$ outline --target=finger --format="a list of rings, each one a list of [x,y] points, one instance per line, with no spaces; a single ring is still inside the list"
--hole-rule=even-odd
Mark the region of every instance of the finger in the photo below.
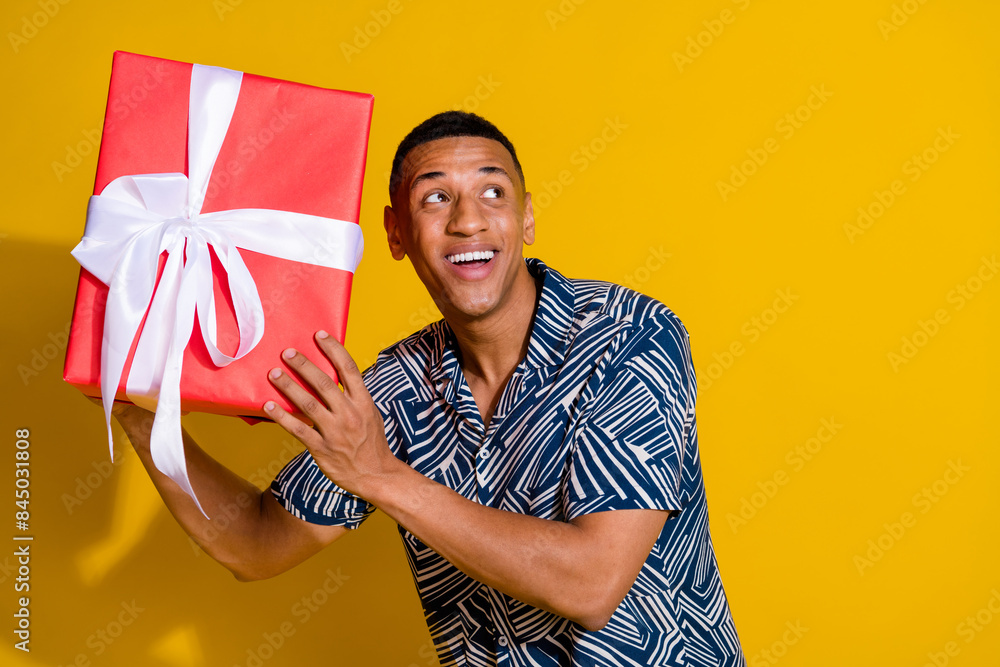
[[[322,436],[315,430],[311,428],[301,420],[296,417],[279,406],[273,401],[267,401],[263,407],[268,416],[282,427],[289,433],[300,441],[311,451],[321,442]]]
[[[363,379],[359,369],[353,358],[340,342],[321,329],[316,334],[317,343],[321,349],[331,362],[338,373],[340,383],[344,388],[344,393],[352,397],[362,391],[367,394],[367,389],[364,385]]]
[[[318,367],[302,353],[289,347],[282,354],[282,359],[305,383],[311,387],[330,409],[335,409],[337,403],[343,400],[343,396],[337,383],[332,377]]]
[[[274,387],[287,397],[290,402],[294,405],[314,423],[318,426],[330,416],[330,411],[327,405],[303,387],[296,378],[279,368],[273,368],[268,374],[268,378]]]

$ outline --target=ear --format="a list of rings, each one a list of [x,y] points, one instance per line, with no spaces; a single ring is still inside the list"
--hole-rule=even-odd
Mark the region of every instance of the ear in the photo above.
[[[527,245],[533,244],[535,237],[535,224],[531,199],[531,194],[526,192],[524,200],[523,235],[523,242]]]
[[[390,205],[384,207],[384,226],[390,251],[393,258],[398,261],[403,259],[406,255],[405,249],[402,242],[402,235],[398,217]]]

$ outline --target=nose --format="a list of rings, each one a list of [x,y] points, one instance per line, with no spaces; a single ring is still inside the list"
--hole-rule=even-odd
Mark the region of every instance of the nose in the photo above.
[[[473,236],[478,233],[489,229],[489,221],[477,205],[475,198],[459,196],[453,206],[448,219],[447,233],[465,236]]]

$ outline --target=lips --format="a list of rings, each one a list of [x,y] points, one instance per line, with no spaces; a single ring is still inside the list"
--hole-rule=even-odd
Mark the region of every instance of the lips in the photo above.
[[[444,257],[446,265],[450,268],[449,273],[463,282],[470,281],[476,282],[487,278],[492,275],[499,263],[498,257],[501,251],[492,248],[484,247],[465,249],[460,246],[453,249],[463,251],[450,253]]]

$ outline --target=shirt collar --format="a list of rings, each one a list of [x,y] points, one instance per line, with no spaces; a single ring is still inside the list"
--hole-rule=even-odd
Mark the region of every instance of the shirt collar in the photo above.
[[[574,311],[575,289],[572,282],[537,258],[526,258],[527,269],[535,277],[542,278],[542,288],[532,326],[532,331],[526,356],[521,365],[531,369],[560,365],[564,359]],[[460,366],[457,353],[457,341],[451,329],[443,319],[437,325],[435,353],[436,361],[430,367],[430,380],[449,403],[453,400],[457,389]]]
[[[538,259],[528,258],[526,262],[532,275],[542,278],[542,288],[532,327],[532,331],[525,360],[527,366],[533,368],[561,365],[564,358],[574,313],[575,297],[575,289],[573,283]]]

